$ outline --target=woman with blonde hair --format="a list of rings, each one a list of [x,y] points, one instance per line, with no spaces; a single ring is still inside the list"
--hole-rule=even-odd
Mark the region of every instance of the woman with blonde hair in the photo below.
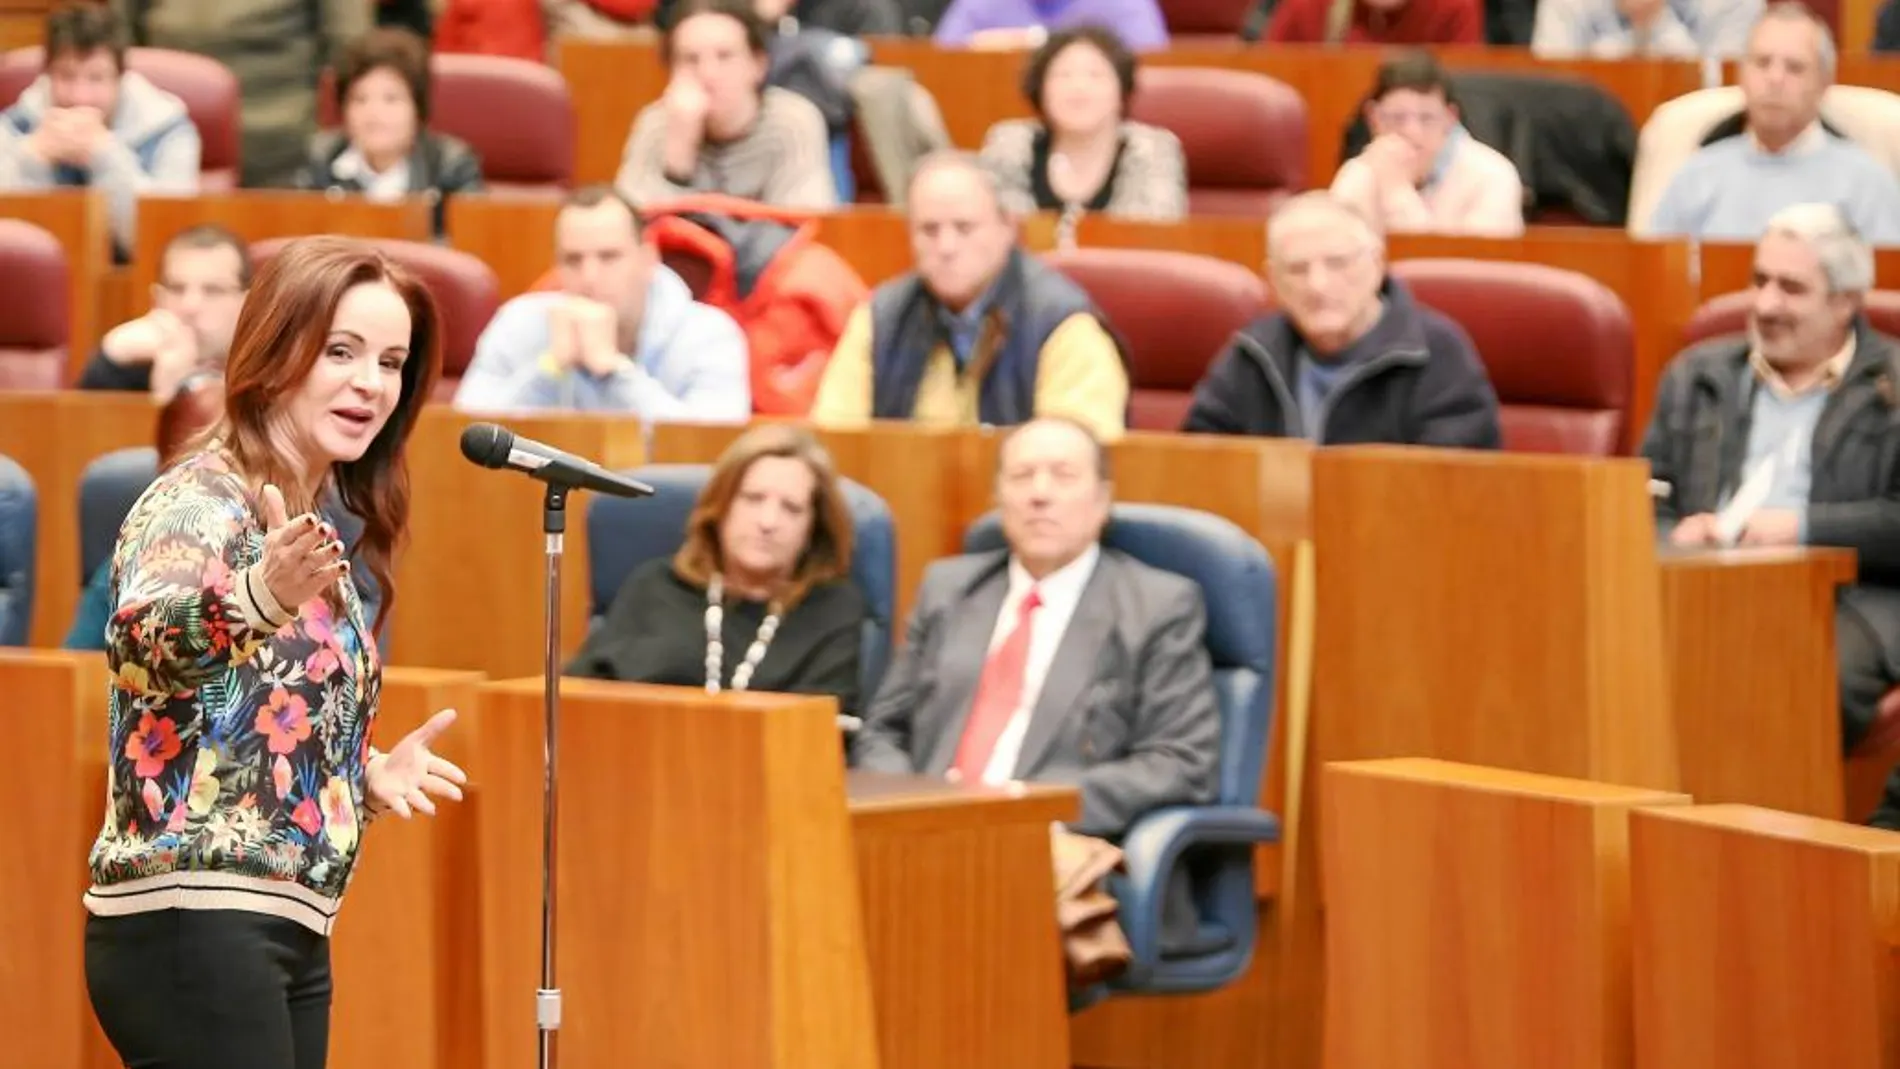
[[[569,675],[725,690],[834,695],[847,714],[859,704],[859,651],[866,604],[850,578],[853,524],[831,457],[807,431],[787,424],[765,424],[748,430],[719,458],[689,518],[684,545],[671,559],[652,560],[634,570],[614,599],[605,618],[568,668]]]

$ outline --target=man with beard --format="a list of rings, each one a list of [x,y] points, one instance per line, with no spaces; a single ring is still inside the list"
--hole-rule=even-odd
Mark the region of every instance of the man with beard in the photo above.
[[[1858,554],[1859,580],[1839,594],[1836,623],[1843,744],[1850,751],[1872,726],[1881,696],[1900,681],[1900,641],[1900,417],[1895,414],[1900,342],[1872,330],[1862,311],[1863,296],[1874,286],[1873,252],[1836,205],[1811,203],[1787,207],[1772,217],[1756,249],[1747,335],[1709,340],[1676,357],[1664,375],[1642,453],[1652,462],[1660,534],[1675,546],[1820,545],[1850,548]]]

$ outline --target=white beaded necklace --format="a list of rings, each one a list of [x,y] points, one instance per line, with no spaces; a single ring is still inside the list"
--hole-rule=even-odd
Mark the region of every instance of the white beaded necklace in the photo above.
[[[706,662],[706,691],[715,695],[722,691],[723,657],[723,577],[716,573],[710,577],[707,588],[707,607],[704,619],[707,639]],[[780,621],[778,606],[773,602],[742,662],[733,673],[729,689],[735,692],[745,691],[771,643]]]

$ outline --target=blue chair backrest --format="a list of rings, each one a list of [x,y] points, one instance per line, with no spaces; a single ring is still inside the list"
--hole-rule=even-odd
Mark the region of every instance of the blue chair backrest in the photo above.
[[[672,557],[683,543],[689,516],[712,470],[708,465],[649,465],[624,473],[653,487],[657,493],[641,500],[598,496],[589,503],[587,516],[591,621],[602,619],[629,574],[639,565],[654,558]],[[868,612],[861,651],[862,702],[869,703],[890,655],[896,579],[896,536],[890,509],[879,495],[852,480],[839,480],[855,527],[851,577],[865,600]]]
[[[109,452],[90,462],[82,474],[79,493],[80,555],[80,578],[83,589],[98,568],[109,562],[121,529],[133,506],[157,476],[157,453],[152,447],[135,447]],[[335,524],[345,545],[353,548],[364,528],[361,519],[331,501],[322,512]],[[367,617],[373,624],[381,599],[374,577],[364,568],[354,574]],[[387,654],[389,627],[385,629],[378,646]]]
[[[28,643],[33,604],[37,535],[37,493],[33,481],[24,469],[9,457],[0,454],[0,646],[24,646]]]
[[[82,584],[88,582],[96,570],[109,560],[124,522],[139,497],[157,477],[157,451],[150,447],[120,449],[103,455],[89,463],[82,474],[79,490],[79,527],[80,579]]]
[[[1151,504],[1117,504],[1102,538],[1103,547],[1118,550],[1148,565],[1192,579],[1202,589],[1207,615],[1206,637],[1223,723],[1217,803],[1257,807],[1274,703],[1277,654],[1277,579],[1272,559],[1260,543],[1230,521],[1198,510]],[[971,525],[964,538],[964,552],[987,552],[1006,547],[997,513],[990,512]]]

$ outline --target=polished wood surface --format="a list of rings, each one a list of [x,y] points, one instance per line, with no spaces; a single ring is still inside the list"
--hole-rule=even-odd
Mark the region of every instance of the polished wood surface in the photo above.
[[[1068,1019],[1061,1010],[1060,947],[1052,920],[1052,883],[1028,877],[1049,869],[1049,824],[1074,819],[1077,799],[1071,787],[1025,786],[1019,789],[967,788],[916,777],[888,777],[853,771],[847,784],[882,1067],[980,1066],[1065,1067],[1070,1064]],[[945,967],[970,969],[984,981],[940,983],[940,998],[894,997]]]
[[[745,694],[716,697],[688,689],[567,680],[561,698],[557,975],[564,1002],[557,1047],[565,1065],[616,1064],[637,1049],[644,1065],[873,1069],[877,1064],[860,908],[855,886],[833,704],[826,700]],[[542,686],[538,679],[487,685],[483,690],[481,896],[488,1065],[495,1069],[532,1063],[536,1032],[531,1007],[539,976]]]
[[[1687,805],[1687,795],[1423,759],[1331,763],[1324,773],[1327,970],[1325,1062],[1327,1069],[1522,1069],[1623,1069],[1630,1064],[1631,1022],[1628,915],[1628,814],[1645,807]]]
[[[87,854],[100,829],[105,788],[107,674],[101,656],[51,651],[0,649],[0,719],[12,749],[22,757],[9,772],[3,799],[16,818],[9,822],[9,848],[0,852],[0,1000],[0,1028],[7,1037],[7,1064],[59,1068],[111,1065],[88,1001],[83,968],[84,892],[88,884]]]
[[[1414,755],[1668,790],[1678,788],[1677,746],[1667,709],[1653,523],[1644,462],[1365,447],[1320,451],[1314,458],[1314,523],[1318,565],[1315,761]]]
[[[335,983],[330,1061],[338,1066],[393,1064],[412,1069],[472,1069],[481,1065],[479,913],[473,878],[477,835],[471,800],[442,803],[437,818],[382,816],[370,824],[330,945]],[[388,749],[441,709],[456,709],[459,721],[432,748],[466,770],[478,770],[485,764],[475,750],[479,736],[478,673],[393,667],[384,671],[380,704],[373,732],[377,744]]]
[[[562,685],[559,979],[566,1003],[559,1050],[566,1064],[608,1064],[637,1048],[644,1064],[694,1066],[1067,1066],[1067,1049],[1048,855],[1048,824],[1072,816],[1076,797],[1070,790],[966,790],[853,776],[848,790],[830,700],[567,680]],[[539,679],[490,684],[483,690],[481,876],[487,1065],[500,1069],[532,1058],[531,997],[538,974],[538,879],[542,712]]]
[[[98,287],[112,266],[111,238],[104,200],[100,194],[73,189],[41,192],[0,192],[0,218],[15,218],[44,229],[59,241],[65,252],[69,274],[68,325],[68,353],[69,381],[74,381],[110,325],[101,322],[97,306]]]
[[[498,678],[540,673],[544,658],[544,612],[547,560],[542,511],[543,485],[520,472],[481,469],[460,454],[460,435],[473,419],[441,405],[427,407],[408,447],[413,502],[406,547],[400,551],[395,578],[399,598],[389,619],[392,661],[481,671]],[[510,417],[506,425],[516,433],[613,468],[637,466],[644,456],[640,424],[629,419],[575,414]],[[588,615],[586,493],[568,498],[561,581],[561,655],[564,664],[585,637]]]
[[[543,197],[488,194],[481,196],[457,196],[446,201],[445,226],[452,245],[484,261],[495,272],[502,301],[529,291],[554,265],[554,226],[561,204]]]
[[[432,240],[432,206],[422,197],[391,203],[378,203],[359,197],[321,192],[242,190],[225,193],[208,193],[187,197],[140,197],[132,270],[134,295],[145,294],[156,281],[163,248],[177,233],[194,225],[217,223],[248,242],[322,234],[423,241]]]
[[[1750,807],[1724,805],[1638,812],[1631,822],[1632,908],[1636,1069],[1762,1069],[1800,1065],[1872,1069],[1900,1064],[1900,962],[1894,950],[1900,927],[1900,834]]]
[[[1818,548],[1769,548],[1687,553],[1664,551],[1659,559],[1669,693],[1681,763],[1681,788],[1700,800],[1747,803],[1834,819],[1844,816],[1834,626],[1836,590],[1855,578],[1855,555],[1849,550]]]
[[[39,392],[0,391],[0,453],[14,458],[34,480],[38,498],[39,525],[36,552],[36,579],[31,641],[34,646],[57,647],[72,625],[79,593],[88,577],[79,575],[78,491],[83,468],[97,457],[117,449],[153,445],[158,412],[147,395],[67,391]]]

